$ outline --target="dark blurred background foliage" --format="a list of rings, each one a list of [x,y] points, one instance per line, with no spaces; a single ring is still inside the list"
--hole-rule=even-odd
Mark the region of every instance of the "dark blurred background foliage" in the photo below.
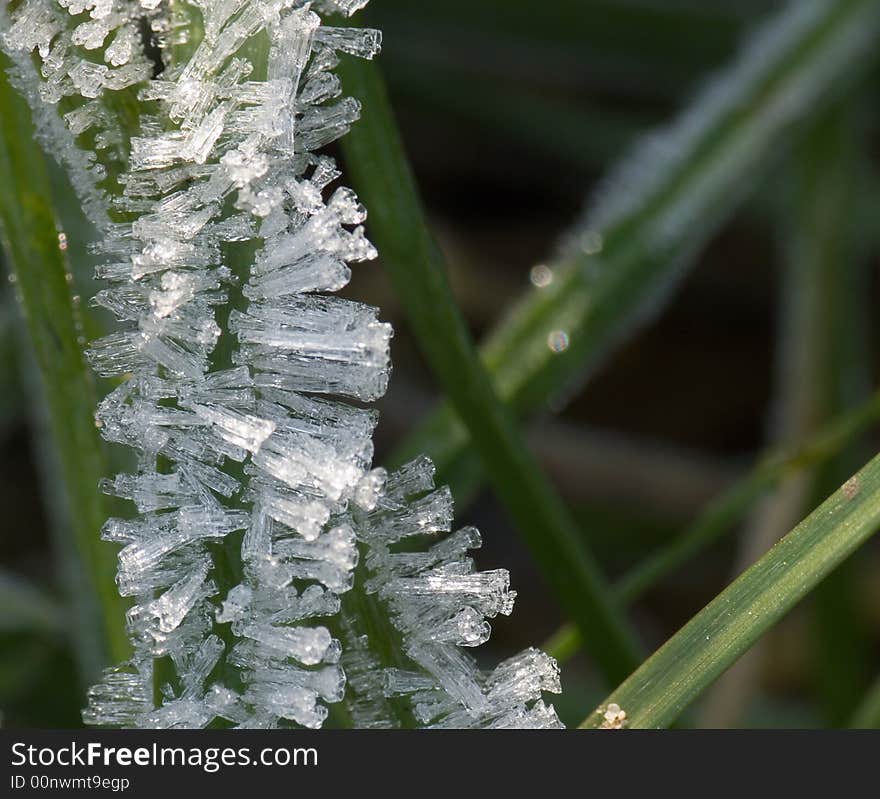
[[[771,447],[799,442],[821,419],[794,420],[816,392],[815,376],[800,367],[791,331],[815,328],[833,286],[803,300],[798,265],[815,254],[799,237],[805,213],[826,221],[851,243],[834,251],[848,254],[835,268],[841,282],[856,271],[860,287],[842,316],[862,320],[856,396],[876,384],[878,203],[877,150],[878,118],[872,99],[880,74],[868,63],[863,76],[780,137],[766,169],[744,178],[747,199],[701,250],[695,264],[653,320],[628,335],[570,402],[553,404],[531,421],[530,442],[611,578],[616,576],[679,532]],[[676,118],[710,75],[733,60],[744,37],[783,5],[773,0],[563,0],[447,0],[442,3],[372,0],[369,21],[386,34],[381,64],[435,233],[447,257],[455,292],[475,338],[481,338],[528,287],[591,196],[602,190],[602,177],[641,135]],[[83,693],[65,627],[63,595],[54,559],[38,419],[33,412],[27,354],[9,290],[0,317],[0,561],[5,574],[23,576],[55,601],[34,595],[32,624],[7,621],[2,606],[6,580],[0,581],[0,707],[5,725],[64,726],[77,724]],[[880,549],[874,541],[825,588],[826,599],[804,603],[764,639],[752,668],[722,682],[688,715],[687,724],[757,726],[822,726],[844,724],[880,666]],[[770,498],[795,516],[777,530],[757,506],[736,529],[641,598],[632,612],[639,630],[653,650],[728,583],[759,529],[779,537],[853,470],[848,468],[794,497],[785,483]],[[565,621],[552,595],[492,492],[483,488],[470,505],[460,504],[460,521],[481,527],[485,544],[477,559],[483,568],[508,567],[519,596],[516,614],[494,624],[492,656],[542,641]],[[380,264],[359,268],[347,294],[377,305],[395,327],[393,380],[381,408],[376,462],[382,464],[434,404],[439,394]],[[604,696],[587,653],[565,662],[560,714],[575,724]],[[830,207],[803,209],[811,170],[830,157],[848,161],[845,191],[826,186]],[[850,443],[849,466],[859,466],[878,448],[876,433]],[[834,606],[839,611],[830,625],[822,619]]]

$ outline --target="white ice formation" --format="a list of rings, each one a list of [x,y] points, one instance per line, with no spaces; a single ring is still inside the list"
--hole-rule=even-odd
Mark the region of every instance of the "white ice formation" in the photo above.
[[[84,719],[91,725],[135,727],[320,727],[338,701],[356,726],[555,727],[560,723],[541,695],[560,690],[555,661],[531,649],[484,673],[466,651],[488,639],[490,617],[511,612],[514,597],[505,571],[476,572],[467,552],[481,544],[476,529],[449,534],[453,508],[448,489],[433,490],[433,466],[424,458],[391,475],[371,466],[375,414],[361,405],[382,395],[388,382],[390,326],[379,321],[376,309],[333,296],[350,278],[349,264],[377,256],[361,226],[367,215],[350,188],[332,186],[340,175],[333,160],[316,152],[345,133],[360,114],[357,101],[339,96],[338,53],[372,59],[381,46],[378,30],[324,25],[320,14],[353,14],[368,0],[16,0],[0,10],[0,44],[14,65],[9,75],[31,102],[40,140],[66,167],[89,217],[101,231],[99,279],[107,284],[92,300],[123,322],[119,330],[92,343],[88,357],[97,374],[118,380],[97,411],[103,437],[137,452],[137,471],[104,481],[103,491],[134,502],[137,516],[107,521],[102,537],[120,545],[118,589],[135,603],[126,617],[134,654],[91,689]]]

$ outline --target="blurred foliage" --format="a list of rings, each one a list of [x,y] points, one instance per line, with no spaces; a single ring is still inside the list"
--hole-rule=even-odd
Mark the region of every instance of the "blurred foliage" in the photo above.
[[[744,157],[750,169],[733,172],[731,183],[716,199],[728,213],[706,215],[688,276],[654,308],[654,318],[639,330],[628,325],[612,353],[604,348],[591,364],[590,384],[559,402],[532,403],[539,413],[529,422],[531,450],[578,523],[580,533],[611,580],[627,575],[695,532],[714,511],[723,519],[674,571],[662,570],[636,601],[631,617],[650,648],[666,640],[727,584],[738,545],[716,532],[737,531],[736,520],[783,478],[816,460],[777,461],[779,424],[770,414],[781,396],[813,391],[794,370],[779,370],[781,321],[799,284],[797,265],[817,255],[815,222],[829,217],[807,202],[811,169],[828,161],[809,148],[810,121],[800,118]],[[381,62],[408,155],[470,334],[481,340],[503,318],[557,250],[558,235],[579,217],[585,198],[605,190],[603,177],[641,136],[678,118],[708,76],[734,62],[741,40],[784,5],[775,0],[551,0],[538,8],[525,0],[448,0],[441,4],[372,0],[369,20],[386,33]],[[56,608],[39,618],[0,628],[0,707],[5,725],[77,725],[84,681],[63,621],[44,622],[67,603],[58,537],[52,536],[37,466],[43,457],[32,407],[12,291],[0,295],[0,499],[5,509],[0,548],[2,567],[30,582],[15,599],[0,592],[4,608]],[[834,723],[880,724],[878,688],[854,710],[855,697],[827,690],[842,678],[839,641],[826,633],[843,612],[857,624],[859,667],[866,677],[880,673],[880,548],[870,545],[768,636],[741,725],[804,726]],[[866,385],[876,385],[876,324],[867,312],[877,300],[877,116],[868,100],[880,77],[867,57],[831,83],[831,96],[852,92],[848,134],[824,146],[848,162],[845,200],[826,199],[851,227],[851,246],[821,250],[827,280],[859,270],[863,279],[851,312],[868,319],[860,333],[857,366]],[[377,463],[397,452],[448,389],[435,384],[399,295],[377,266],[360,268],[347,294],[378,305],[395,325],[394,373],[378,433]],[[550,592],[554,574],[542,574],[494,494],[480,489],[463,522],[480,526],[486,543],[480,566],[508,566],[520,595],[514,619],[497,621],[492,645],[504,654],[547,636],[567,620]],[[91,264],[83,246],[91,236],[59,171],[49,168],[58,217],[67,234],[74,291],[88,294]],[[604,696],[593,660],[579,652],[565,663],[560,713],[574,725]],[[804,502],[803,516],[879,447],[868,422],[842,436],[845,454]],[[473,457],[451,474],[459,486],[479,486],[479,462]],[[820,328],[821,306],[808,307],[802,329]],[[89,337],[108,320],[85,313],[84,326]],[[830,403],[819,424],[837,416],[849,403]],[[813,90],[828,77],[820,65],[808,76]],[[832,4],[845,14],[865,4],[845,1]],[[805,442],[796,435],[784,449],[800,453]],[[728,207],[734,195],[750,202]]]

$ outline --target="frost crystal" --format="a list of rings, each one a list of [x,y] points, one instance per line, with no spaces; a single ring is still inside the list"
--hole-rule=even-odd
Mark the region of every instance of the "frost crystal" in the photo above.
[[[476,572],[467,552],[481,544],[478,532],[469,528],[450,535],[453,504],[448,489],[433,490],[433,466],[424,458],[389,476],[371,466],[375,413],[350,403],[380,398],[388,383],[391,327],[379,321],[376,309],[332,296],[350,280],[350,264],[377,256],[361,228],[367,213],[350,189],[330,186],[340,175],[333,160],[314,152],[343,135],[360,114],[357,101],[342,97],[334,70],[339,52],[370,59],[380,51],[381,34],[374,30],[323,25],[319,13],[354,14],[367,0],[200,0],[173,4],[152,0],[19,0],[0,9],[0,44],[13,62],[11,77],[33,106],[41,141],[64,163],[89,216],[102,234],[97,278],[107,283],[92,300],[118,317],[121,329],[93,343],[87,355],[97,374],[123,380],[100,404],[96,418],[105,438],[137,452],[137,472],[102,481],[102,491],[132,501],[139,516],[106,522],[103,539],[121,544],[117,582],[121,593],[135,600],[126,617],[134,654],[91,690],[84,719],[95,726],[202,727],[222,721],[239,727],[322,726],[331,703],[345,701],[357,725],[508,728],[560,726],[542,693],[560,691],[556,662],[531,649],[486,672],[465,652],[488,639],[490,619],[514,607],[507,571]],[[376,607],[401,645],[392,662],[380,662],[360,602]],[[121,109],[135,106],[140,118],[123,122]]]

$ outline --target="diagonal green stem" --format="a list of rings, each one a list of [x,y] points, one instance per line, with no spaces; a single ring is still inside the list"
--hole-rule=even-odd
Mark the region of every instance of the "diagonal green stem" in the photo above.
[[[340,70],[346,92],[363,103],[363,117],[343,142],[349,173],[360,195],[370,209],[370,232],[382,252],[383,262],[400,297],[423,352],[467,427],[493,486],[534,555],[563,607],[577,624],[604,676],[610,681],[630,672],[638,661],[635,637],[610,598],[602,576],[576,525],[527,449],[507,409],[498,401],[489,378],[476,353],[449,286],[442,257],[426,225],[420,198],[406,158],[377,65],[346,60]]]
[[[880,459],[879,455],[847,482],[762,558],[739,577],[646,661],[583,722],[582,727],[601,727],[609,704],[617,704],[626,714],[626,726],[637,728],[666,727],[775,623],[876,532],[880,524]]]

